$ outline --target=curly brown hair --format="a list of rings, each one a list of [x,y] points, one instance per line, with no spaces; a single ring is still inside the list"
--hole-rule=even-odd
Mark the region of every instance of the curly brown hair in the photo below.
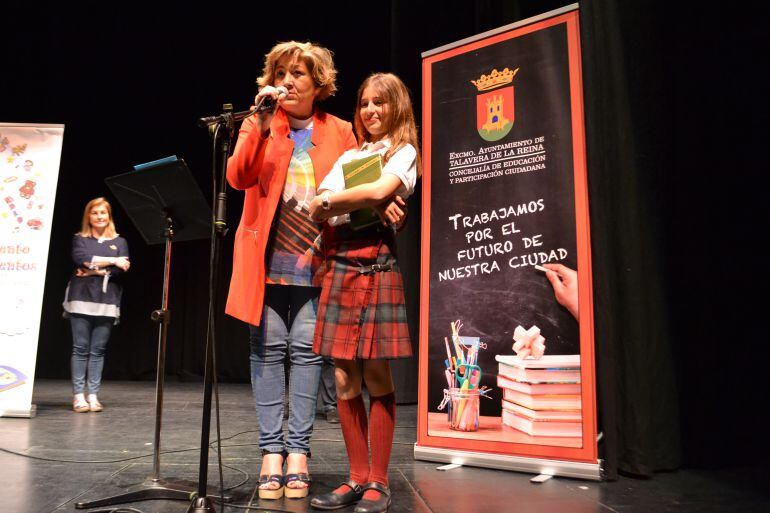
[[[315,99],[322,101],[331,96],[337,91],[336,82],[337,71],[333,62],[333,53],[325,47],[309,42],[286,41],[276,44],[265,57],[262,75],[256,80],[259,86],[273,85],[275,80],[275,72],[277,64],[283,57],[301,58],[307,67],[316,87],[321,89]]]

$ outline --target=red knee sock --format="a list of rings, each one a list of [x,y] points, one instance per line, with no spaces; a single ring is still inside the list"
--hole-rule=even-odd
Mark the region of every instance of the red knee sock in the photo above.
[[[394,435],[395,415],[395,396],[393,392],[382,396],[370,396],[370,414],[369,418],[370,428],[370,441],[372,458],[368,481],[373,481],[388,486],[388,469]],[[373,490],[367,490],[364,495],[364,499],[373,500],[379,499],[380,492]]]
[[[366,410],[362,394],[352,399],[346,400],[338,398],[337,407],[341,427],[350,464],[350,479],[362,485],[366,483],[369,476],[368,429]],[[342,486],[334,491],[341,494],[348,491],[347,486]]]

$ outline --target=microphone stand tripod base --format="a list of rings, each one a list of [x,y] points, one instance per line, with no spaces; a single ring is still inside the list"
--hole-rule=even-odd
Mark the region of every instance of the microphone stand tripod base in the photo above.
[[[79,502],[75,504],[75,509],[82,509],[128,503],[146,500],[189,500],[197,494],[198,484],[192,481],[177,479],[155,479],[148,477],[143,483],[129,487],[123,492],[113,496],[86,502]],[[229,503],[232,499],[232,495],[223,495],[223,501]],[[211,496],[216,496],[216,491],[212,489]]]

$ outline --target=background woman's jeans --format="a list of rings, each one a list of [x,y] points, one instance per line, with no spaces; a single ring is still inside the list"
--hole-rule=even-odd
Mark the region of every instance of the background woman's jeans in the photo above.
[[[106,347],[115,319],[110,317],[105,317],[70,314],[70,321],[73,338],[73,350],[71,360],[71,371],[74,394],[84,393],[86,382],[86,372],[88,377],[88,392],[94,394],[99,393],[104,362],[104,356]]]
[[[265,306],[260,327],[250,325],[250,357],[252,386],[260,428],[259,445],[263,452],[279,453],[284,451],[309,454],[322,361],[321,357],[311,351],[320,289],[315,287],[267,285],[265,293]],[[290,359],[289,407],[288,435],[285,440],[282,427],[285,389],[285,377],[284,362],[288,355]]]

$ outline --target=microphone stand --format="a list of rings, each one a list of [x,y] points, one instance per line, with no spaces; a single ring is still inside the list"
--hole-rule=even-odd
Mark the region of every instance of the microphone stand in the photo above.
[[[228,230],[227,225],[226,205],[227,201],[225,180],[227,164],[235,123],[257,112],[260,105],[249,111],[233,113],[231,104],[224,104],[222,114],[199,119],[199,126],[208,126],[214,141],[214,152],[212,160],[214,183],[214,210],[213,215],[209,283],[210,294],[204,378],[204,396],[201,432],[199,474],[197,494],[193,497],[187,513],[215,513],[214,501],[207,495],[208,455],[210,440],[211,407],[212,399],[212,386],[216,371],[215,358],[216,347],[215,336],[215,320],[218,309],[216,300],[222,245]],[[220,496],[225,492],[220,489]]]
[[[224,112],[222,114],[200,118],[197,124],[201,127],[209,127],[212,132],[218,127],[225,127],[229,129],[230,125],[242,120],[254,114],[262,109],[263,101],[260,101],[260,105],[256,106],[249,110],[232,113],[232,104],[224,104],[223,107]],[[229,133],[231,138],[234,132],[234,131]],[[218,171],[215,167],[214,172]],[[228,112],[228,108],[231,110]]]
[[[227,127],[229,136],[227,144],[229,149],[230,141],[234,133],[234,123],[239,122],[248,117],[257,113],[274,110],[276,105],[276,100],[268,96],[263,96],[255,106],[249,110],[232,113],[232,104],[224,104],[222,114],[200,118],[198,122],[198,126],[203,127],[208,127],[212,134],[219,127]],[[279,95],[284,95],[289,93],[286,89],[282,86],[278,88]],[[214,169],[215,176],[218,176],[216,166]],[[224,162],[226,170],[227,157],[225,157]],[[220,191],[224,194],[225,188]],[[224,171],[221,176],[224,178]]]
[[[172,478],[162,478],[160,473],[161,433],[163,402],[165,362],[167,339],[171,313],[168,306],[171,266],[172,244],[175,232],[175,226],[171,213],[164,208],[163,215],[166,226],[163,232],[165,240],[164,267],[161,308],[152,312],[151,319],[159,324],[158,345],[156,373],[156,407],[153,452],[153,467],[152,474],[145,479],[143,483],[130,487],[119,494],[93,500],[77,502],[74,508],[81,509],[112,505],[145,500],[160,499],[183,500],[188,498],[195,488],[195,484],[189,481]]]

